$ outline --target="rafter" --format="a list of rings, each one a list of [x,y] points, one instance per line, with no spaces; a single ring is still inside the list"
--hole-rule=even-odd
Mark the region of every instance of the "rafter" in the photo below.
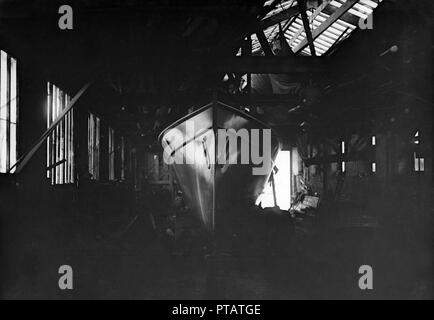
[[[264,52],[266,56],[270,56],[274,55],[269,43],[266,36],[265,35],[263,30],[258,30],[256,33],[258,39]]]
[[[310,28],[310,23],[308,19],[306,11],[307,11],[306,0],[299,0],[298,4],[300,11],[300,12],[302,19],[303,25],[306,35],[310,50],[312,56],[316,56],[316,54],[315,47]]]
[[[343,5],[335,10],[332,15],[330,15],[326,21],[325,21],[313,31],[312,36],[314,41],[317,37],[318,37],[325,31],[343,15],[355,5],[358,1],[359,0],[347,0]],[[294,48],[294,52],[296,53],[302,50],[308,45],[308,41],[306,37]]]
[[[277,24],[282,21],[287,20],[299,14],[299,9],[296,7],[291,7],[289,8],[269,17],[265,19],[261,22],[261,28],[265,29],[272,26]]]
[[[309,18],[309,24],[311,24],[315,19],[329,4],[332,0],[324,0],[324,2],[319,6],[318,7]],[[300,27],[296,33],[294,35],[289,42],[289,45],[292,45],[297,38],[303,33],[304,29],[303,27]]]

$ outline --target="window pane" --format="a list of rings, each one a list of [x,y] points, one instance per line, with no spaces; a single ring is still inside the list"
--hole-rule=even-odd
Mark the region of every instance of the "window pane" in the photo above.
[[[74,109],[73,109],[70,111],[71,115],[70,121],[71,129],[70,138],[71,142],[70,147],[70,155],[71,161],[70,159],[71,173],[71,181],[72,183],[75,182],[75,165],[74,146]],[[70,101],[70,97],[68,97],[68,104]]]
[[[15,124],[11,124],[10,129],[10,165],[11,167],[14,166],[17,160],[16,156],[17,144],[16,142],[17,130],[16,131],[17,125]],[[15,172],[15,168],[10,172],[13,173]]]
[[[94,141],[93,134],[94,133],[93,126],[93,116],[94,115],[90,114],[88,116],[88,171],[92,176],[94,175],[93,168],[93,150],[94,146],[93,141]]]
[[[109,128],[109,180],[114,180],[115,178],[115,169],[114,165],[115,155],[115,133],[113,129],[111,128]]]
[[[47,167],[51,168],[47,174],[51,181],[52,184],[60,184],[71,183],[74,181],[72,171],[74,158],[72,157],[73,151],[73,133],[72,129],[73,117],[72,109],[63,118],[58,124],[47,141]],[[53,124],[53,123],[66,108],[70,100],[70,97],[56,86],[49,83],[47,85],[47,127]]]
[[[89,113],[88,120],[88,170],[91,176],[91,179],[95,180],[99,180],[99,141],[100,137],[99,130],[100,121],[98,117],[95,116],[91,113]]]
[[[10,121],[13,123],[17,123],[17,76],[16,61],[15,59],[11,59],[11,63],[10,86]]]
[[[4,51],[0,51],[0,172],[4,174],[7,170],[7,111],[8,105],[7,100],[7,55]]]
[[[98,118],[96,118],[96,125],[95,146],[96,150],[95,151],[96,155],[95,160],[96,167],[95,174],[96,172],[96,177],[99,181],[99,167],[100,149],[100,119]]]
[[[6,144],[7,146],[6,139],[6,128],[7,124],[5,120],[0,120],[0,173],[6,173],[6,161],[7,153]]]

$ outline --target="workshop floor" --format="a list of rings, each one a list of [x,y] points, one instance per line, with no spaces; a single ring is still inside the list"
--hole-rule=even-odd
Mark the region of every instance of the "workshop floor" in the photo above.
[[[18,265],[5,282],[2,291],[4,299],[240,299],[371,299],[396,298],[401,299],[434,298],[431,251],[418,245],[418,251],[403,244],[398,237],[382,236],[380,230],[374,233],[351,229],[332,230],[309,238],[297,240],[292,254],[288,256],[254,257],[235,258],[222,256],[209,259],[201,257],[172,257],[157,238],[138,221],[125,235],[109,240],[98,238],[62,239],[46,230],[38,230],[40,237],[45,233],[44,241],[35,243],[23,250],[21,257],[14,257],[7,262],[17,261]],[[58,267],[65,264],[72,265],[74,272],[74,290],[61,292],[58,287]],[[366,263],[374,268],[374,291],[361,291],[358,286],[358,268]],[[46,226],[50,231],[53,226]]]

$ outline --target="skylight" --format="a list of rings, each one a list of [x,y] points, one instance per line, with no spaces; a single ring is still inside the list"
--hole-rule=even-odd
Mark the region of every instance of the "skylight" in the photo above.
[[[330,54],[335,46],[349,37],[353,31],[358,28],[358,23],[361,19],[365,20],[372,14],[382,0],[360,0],[355,2],[352,0],[324,0],[323,3],[316,8],[312,8],[307,11],[308,20],[314,41],[315,53],[319,56]],[[279,36],[279,23],[281,24],[286,40],[293,51],[297,54],[310,56],[311,54],[301,15],[299,14],[289,19],[286,15],[283,20],[271,26],[267,26],[263,31],[269,43]],[[269,13],[263,20],[275,16],[278,22],[278,15],[284,12],[297,6],[297,1],[290,0],[281,2],[276,8]],[[252,35],[252,47],[254,53],[259,53],[263,51],[256,34]],[[267,1],[266,5],[270,5],[271,1]]]

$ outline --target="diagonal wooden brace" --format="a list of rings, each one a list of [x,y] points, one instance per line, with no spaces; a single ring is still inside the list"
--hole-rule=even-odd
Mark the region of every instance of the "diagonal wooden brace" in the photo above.
[[[63,119],[89,87],[92,84],[89,82],[80,89],[80,90],[69,103],[65,109],[61,113],[57,118],[51,125],[42,135],[36,142],[29,151],[18,159],[15,165],[10,168],[8,172],[9,174],[16,167],[15,173],[20,173],[27,164],[45,141],[50,135],[56,127]]]

